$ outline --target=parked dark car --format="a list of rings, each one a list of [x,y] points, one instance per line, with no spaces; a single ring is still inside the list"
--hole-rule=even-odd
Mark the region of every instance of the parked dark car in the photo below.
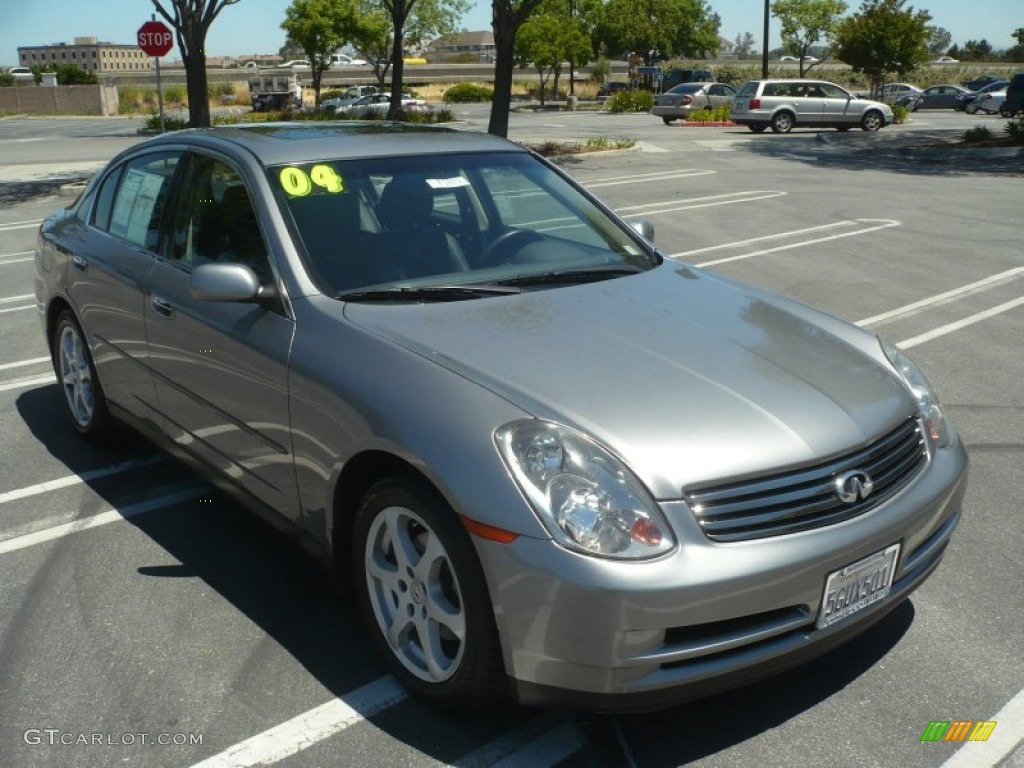
[[[1014,75],[1006,89],[1006,97],[1000,109],[1000,114],[1004,117],[1013,117],[1019,115],[1024,115],[1024,72],[1019,72]]]
[[[629,89],[629,83],[622,81],[607,81],[600,86],[597,93],[597,97],[605,97],[610,96],[621,91],[625,91]]]
[[[962,85],[967,88],[974,91],[978,90],[990,84],[1003,79],[999,77],[991,75],[984,75],[969,81],[963,82]]]
[[[961,86],[948,84],[944,85],[936,85],[925,89],[920,93],[909,96],[902,104],[912,111],[916,111],[920,109],[947,109],[954,108],[954,103],[957,97],[972,93],[974,93]]]
[[[957,111],[966,111],[967,106],[973,101],[980,96],[994,91],[998,91],[1007,87],[1010,82],[1006,80],[997,80],[974,91],[969,91],[954,98],[953,109]]]

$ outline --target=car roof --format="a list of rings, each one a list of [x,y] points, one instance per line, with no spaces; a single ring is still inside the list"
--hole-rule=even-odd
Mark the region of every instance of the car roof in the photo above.
[[[528,152],[523,148],[507,140],[487,134],[438,126],[381,121],[317,121],[308,123],[298,122],[253,124],[175,131],[149,140],[145,144],[148,148],[184,143],[227,151],[231,149],[245,149],[266,166],[317,161],[327,158],[337,159],[477,152]]]

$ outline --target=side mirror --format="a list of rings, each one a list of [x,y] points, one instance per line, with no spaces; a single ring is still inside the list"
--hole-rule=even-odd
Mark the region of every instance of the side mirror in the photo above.
[[[249,302],[264,298],[267,294],[261,286],[259,279],[250,267],[240,264],[226,264],[208,263],[195,268],[191,274],[189,284],[191,294],[197,299],[216,302]]]
[[[654,226],[650,220],[645,218],[630,220],[630,226],[647,241],[653,243],[655,234]]]

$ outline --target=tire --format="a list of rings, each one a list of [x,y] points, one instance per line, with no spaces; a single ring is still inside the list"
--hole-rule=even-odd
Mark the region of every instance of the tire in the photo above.
[[[363,498],[354,523],[352,561],[356,594],[363,620],[398,680],[412,693],[435,704],[460,710],[487,706],[505,693],[504,670],[493,612],[481,566],[469,537],[453,511],[434,490],[420,483],[402,479],[386,479],[372,486]]]
[[[86,339],[78,322],[70,311],[66,310],[59,315],[54,329],[52,341],[52,361],[56,377],[62,393],[61,402],[65,412],[79,434],[89,439],[100,440],[108,436],[112,428],[113,419],[110,415],[105,398]]]
[[[768,126],[764,125],[759,125],[751,124],[747,126],[750,131],[756,133],[761,133],[765,131]]]
[[[663,116],[662,118],[665,125],[671,125],[673,122],[675,118],[672,118],[667,116]]]
[[[850,130],[850,126],[839,126],[838,128],[837,126],[837,131],[842,132],[846,132]]]
[[[771,128],[774,133],[788,133],[792,128],[794,124],[794,118],[792,114],[786,111],[781,111],[774,115],[771,120]]]
[[[881,113],[876,110],[870,110],[862,116],[861,123],[862,130],[869,132],[876,132],[884,125],[884,119]]]
[[[977,113],[979,109],[978,105],[972,101],[965,108],[965,112],[968,114],[973,115]]]

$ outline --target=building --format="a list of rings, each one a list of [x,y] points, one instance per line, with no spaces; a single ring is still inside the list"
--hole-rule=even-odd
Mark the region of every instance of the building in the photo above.
[[[151,71],[153,61],[136,45],[123,45],[106,42],[99,42],[96,37],[75,37],[73,44],[60,43],[38,46],[18,46],[19,65],[29,67],[40,67],[66,65],[74,65],[85,71],[97,74],[138,71]]]

